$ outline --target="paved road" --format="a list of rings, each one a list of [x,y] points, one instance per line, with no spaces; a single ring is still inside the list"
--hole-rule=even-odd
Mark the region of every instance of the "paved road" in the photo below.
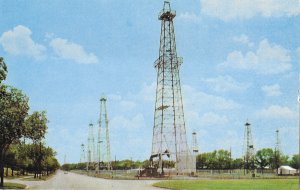
[[[72,173],[64,174],[62,171],[58,171],[56,175],[50,179],[46,181],[34,181],[12,180],[6,180],[8,181],[12,181],[28,185],[32,189],[42,189],[65,190],[119,190],[162,190],[161,188],[157,188],[150,185],[158,181],[150,180],[108,180],[100,178],[96,178],[77,174]]]

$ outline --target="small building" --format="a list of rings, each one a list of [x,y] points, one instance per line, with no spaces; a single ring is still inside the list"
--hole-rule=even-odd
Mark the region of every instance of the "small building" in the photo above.
[[[278,174],[281,175],[294,175],[297,171],[297,170],[289,166],[280,166],[278,169]]]

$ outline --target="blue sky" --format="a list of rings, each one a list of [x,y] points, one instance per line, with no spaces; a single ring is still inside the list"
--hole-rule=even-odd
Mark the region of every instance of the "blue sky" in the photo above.
[[[100,97],[103,93],[108,97],[107,105],[109,120],[112,157],[119,159],[149,159],[151,147],[156,77],[156,72],[153,65],[158,56],[160,28],[158,14],[163,5],[163,0],[132,0],[124,1],[116,0],[62,1],[58,0],[46,1],[31,0],[27,1],[3,0],[0,4],[0,55],[4,57],[9,71],[6,83],[21,89],[30,97],[31,112],[37,110],[47,110],[49,121],[46,143],[55,149],[61,162],[66,153],[68,162],[78,162],[80,158],[80,143],[87,144],[88,123],[96,123],[99,117]],[[241,157],[243,148],[244,124],[247,118],[252,125],[253,138],[256,149],[275,146],[275,130],[280,129],[281,148],[284,153],[290,155],[297,153],[298,147],[298,118],[297,91],[299,87],[300,32],[300,0],[294,0],[190,0],[186,1],[172,0],[170,5],[178,13],[174,21],[178,54],[183,57],[184,62],[181,68],[181,78],[187,133],[190,144],[192,131],[196,130],[200,152],[232,148],[234,157]]]

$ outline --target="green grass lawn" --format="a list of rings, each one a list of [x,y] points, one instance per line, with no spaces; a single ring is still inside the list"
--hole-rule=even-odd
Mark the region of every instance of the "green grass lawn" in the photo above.
[[[4,182],[4,189],[25,189],[26,185],[22,184],[14,183]]]
[[[248,180],[178,180],[162,181],[154,184],[154,186],[168,188],[176,190],[298,190],[298,179],[250,179]]]

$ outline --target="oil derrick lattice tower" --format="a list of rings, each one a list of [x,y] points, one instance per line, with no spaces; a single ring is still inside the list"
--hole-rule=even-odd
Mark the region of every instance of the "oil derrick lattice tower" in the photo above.
[[[194,131],[192,134],[192,150],[193,154],[196,154],[194,155],[198,154],[199,150],[197,139],[197,133]]]
[[[248,121],[245,123],[244,140],[243,148],[244,160],[244,172],[247,173],[248,173],[250,169],[253,173],[254,167],[255,151],[252,136],[251,125]]]
[[[84,144],[81,144],[81,148],[80,157],[80,163],[86,162],[85,161],[85,148]]]
[[[278,174],[278,168],[279,168],[281,163],[280,162],[281,151],[280,146],[279,130],[278,129],[274,132],[276,132],[276,140],[275,144],[274,159],[274,165],[276,169],[276,173]]]
[[[176,49],[175,36],[173,21],[176,15],[176,12],[172,10],[169,2],[165,0],[163,9],[159,14],[158,18],[161,22],[161,30],[160,41],[159,58],[155,61],[154,66],[157,72],[157,78],[156,97],[154,117],[153,135],[152,144],[152,150],[150,160],[153,166],[157,167],[160,175],[164,175],[164,165],[166,161],[171,161],[175,163],[176,172],[180,174],[189,173],[193,172],[194,164],[187,142],[183,105],[181,90],[179,71],[182,62],[182,58],[178,57]]]
[[[192,137],[192,154],[193,162],[196,163],[192,166],[194,167],[193,170],[196,171],[196,164],[197,156],[199,152],[199,149],[197,139],[197,133],[194,131],[193,130]]]
[[[88,141],[87,158],[87,169],[88,171],[90,166],[91,168],[91,166],[95,160],[94,158],[95,154],[94,137],[94,133],[93,124],[91,123],[89,124],[88,133]]]
[[[97,169],[100,169],[100,167],[105,167],[109,170],[111,170],[111,162],[110,143],[109,134],[108,117],[106,105],[107,99],[104,95],[100,99],[100,114],[98,132],[97,151],[98,164]],[[106,166],[103,164],[106,163]],[[105,133],[101,133],[104,132],[105,130]]]

